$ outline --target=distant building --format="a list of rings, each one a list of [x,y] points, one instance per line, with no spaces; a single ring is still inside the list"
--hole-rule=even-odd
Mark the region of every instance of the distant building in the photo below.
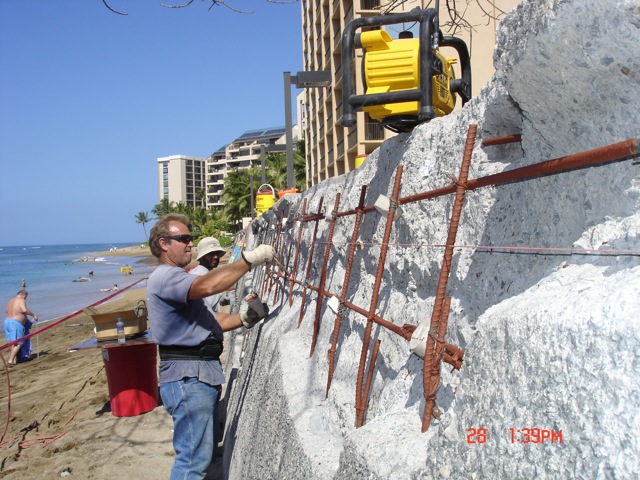
[[[181,155],[174,155],[172,156],[157,158],[158,172],[158,186],[159,200],[167,199],[171,202],[179,203],[181,202],[193,206],[205,206],[205,199],[204,195],[205,183],[205,179],[204,174],[207,161],[203,158]]]
[[[328,70],[332,72],[332,85],[327,88],[312,88],[303,90],[304,106],[298,117],[305,143],[307,167],[307,185],[312,186],[328,178],[346,173],[354,169],[357,156],[369,154],[394,134],[369,117],[367,113],[361,111],[357,113],[357,124],[349,128],[342,127],[340,123],[342,115],[342,60],[341,56],[342,36],[346,24],[354,18],[367,17],[395,12],[407,12],[417,7],[426,8],[435,6],[433,0],[301,0],[303,59],[303,71]],[[492,58],[498,17],[518,4],[520,0],[479,0],[471,2],[448,2],[440,0],[440,24],[445,35],[455,35],[466,42],[471,54],[472,74],[472,90],[473,96],[487,83],[494,71]],[[446,5],[458,6],[464,18],[472,28],[472,35],[461,27],[458,32],[449,32],[445,24],[451,20]],[[363,87],[361,75],[362,50],[356,50],[356,94],[363,94]],[[398,36],[397,29],[403,26],[392,25],[385,28],[394,40]],[[457,56],[442,49],[445,56]]]
[[[285,127],[273,127],[269,128],[259,129],[247,131],[227,145],[217,150],[207,159],[206,174],[207,207],[219,207],[223,205],[222,198],[224,183],[230,172],[246,169],[252,166],[261,166],[261,153],[263,149],[267,152],[274,149],[284,151],[286,138],[285,133]],[[293,138],[297,140],[297,127],[293,127]]]

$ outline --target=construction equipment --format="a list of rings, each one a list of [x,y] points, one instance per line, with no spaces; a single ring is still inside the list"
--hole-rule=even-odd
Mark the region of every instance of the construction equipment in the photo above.
[[[471,98],[471,69],[468,49],[464,41],[452,36],[443,36],[438,23],[438,1],[435,8],[422,9],[417,8],[408,13],[392,14],[354,19],[346,25],[342,40],[343,108],[342,125],[346,127],[353,126],[356,122],[355,109],[363,109],[371,118],[379,121],[387,128],[395,132],[408,132],[419,124],[450,113],[455,107],[457,94],[464,104]],[[419,38],[409,38],[410,32],[404,32],[398,39],[392,40],[387,32],[375,27],[410,22],[419,22]],[[365,94],[356,96],[354,85],[354,60],[356,47],[364,50],[362,72]],[[440,52],[439,47],[451,47],[457,50],[462,78],[456,80],[453,66],[458,60],[445,58]],[[355,33],[360,28],[368,28],[367,32]]]

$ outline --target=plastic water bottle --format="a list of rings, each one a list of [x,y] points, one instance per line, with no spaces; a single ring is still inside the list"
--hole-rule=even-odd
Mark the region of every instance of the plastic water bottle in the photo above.
[[[121,344],[125,343],[126,339],[124,327],[124,322],[123,324],[122,318],[118,318],[116,325],[117,337],[118,343]]]

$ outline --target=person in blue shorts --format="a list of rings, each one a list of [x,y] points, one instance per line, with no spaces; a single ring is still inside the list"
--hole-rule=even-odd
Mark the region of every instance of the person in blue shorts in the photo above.
[[[7,342],[12,342],[25,336],[28,322],[29,324],[28,316],[32,316],[35,322],[39,318],[32,311],[27,308],[26,301],[28,295],[27,291],[23,289],[18,292],[16,296],[9,301],[5,309],[6,315],[4,323],[4,329]],[[24,340],[17,343],[11,347],[8,363],[14,366],[17,362],[19,353],[25,341]]]

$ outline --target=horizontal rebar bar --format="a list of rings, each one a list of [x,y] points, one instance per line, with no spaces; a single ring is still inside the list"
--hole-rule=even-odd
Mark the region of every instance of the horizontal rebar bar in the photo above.
[[[482,140],[481,145],[484,146],[490,146],[507,144],[512,143],[516,143],[521,141],[521,134],[515,134],[511,135],[504,136],[491,138]]]
[[[521,181],[541,176],[556,174],[564,171],[624,160],[638,155],[637,139],[631,139],[615,144],[583,152],[538,163],[495,174],[466,181],[464,185],[467,190],[473,190],[492,185]],[[453,183],[447,186],[410,196],[400,198],[398,202],[402,205],[454,193],[457,185]],[[365,209],[375,210],[373,206]]]

